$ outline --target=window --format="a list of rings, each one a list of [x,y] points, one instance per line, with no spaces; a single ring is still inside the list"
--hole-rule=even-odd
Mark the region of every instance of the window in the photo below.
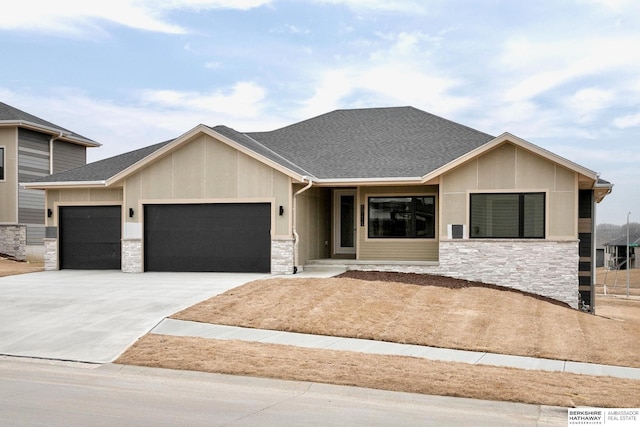
[[[470,199],[471,225],[470,238],[545,238],[545,193],[499,193],[482,194],[471,194]]]
[[[0,147],[0,181],[4,180],[5,178],[5,158],[4,153],[5,155],[5,151],[4,147]]]
[[[407,196],[405,197],[370,197],[368,201],[368,238],[435,238],[435,196]]]

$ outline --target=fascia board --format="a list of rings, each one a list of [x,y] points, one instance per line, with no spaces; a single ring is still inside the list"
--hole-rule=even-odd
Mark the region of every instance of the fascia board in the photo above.
[[[183,145],[199,134],[206,134],[259,161],[275,169],[300,182],[304,181],[303,176],[292,171],[275,162],[268,159],[237,143],[231,139],[220,134],[207,126],[201,124],[180,136],[170,143],[141,160],[128,168],[120,172],[107,180],[107,186],[110,186],[151,163]]]
[[[112,184],[121,180],[141,169],[158,159],[163,157],[170,152],[186,142],[203,129],[206,126],[202,125],[198,125],[172,141],[163,147],[155,151],[149,155],[111,177],[106,180],[107,186],[111,186]]]
[[[18,120],[4,120],[0,122],[0,126],[5,127],[13,126],[26,128],[34,130],[44,131],[44,132],[55,136],[56,134],[60,135],[60,138],[70,142],[88,147],[100,147],[102,144],[87,139],[74,137],[69,132],[64,130],[42,125],[28,121]]]
[[[425,183],[489,151],[506,142],[512,143],[517,146],[521,147],[569,169],[595,181],[598,177],[597,173],[540,147],[507,132],[501,135],[447,164],[423,176],[422,179]]]
[[[98,181],[77,181],[55,182],[37,182],[19,183],[19,185],[27,189],[39,189],[44,190],[48,189],[75,188],[98,188],[107,186],[106,181],[102,180]]]
[[[420,185],[424,183],[421,177],[392,177],[388,178],[352,178],[330,179],[314,179],[313,181],[315,186],[332,187],[365,186],[382,185],[386,186],[397,185]]]

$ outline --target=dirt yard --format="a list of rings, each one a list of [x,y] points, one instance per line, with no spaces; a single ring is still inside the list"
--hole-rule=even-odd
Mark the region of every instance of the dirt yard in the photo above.
[[[517,354],[640,367],[638,359],[640,328],[640,300],[628,300],[615,297],[598,298],[598,309],[609,314],[593,316],[544,299],[467,282],[411,275],[387,275],[392,282],[382,282],[383,275],[368,275],[372,281],[351,278],[317,279],[274,279],[250,283],[175,314],[175,318],[245,326],[347,336],[512,354]],[[563,406],[640,407],[640,381],[432,361],[409,357],[376,355],[301,348],[269,344],[210,340],[149,334],[141,339],[120,358],[117,363],[330,383],[420,393]]]
[[[39,271],[43,271],[44,268],[43,263],[35,263],[16,261],[12,260],[8,258],[5,258],[0,255],[0,277],[35,272]]]
[[[612,300],[613,309],[608,317],[587,314],[558,303],[525,294],[456,279],[427,275],[386,273],[382,274],[351,272],[346,277],[326,279],[271,279],[249,283],[175,314],[173,318],[201,322],[325,335],[332,335],[457,349],[625,366],[640,367],[640,316],[636,314],[640,300],[629,303],[628,319],[621,318],[617,312],[624,301]]]

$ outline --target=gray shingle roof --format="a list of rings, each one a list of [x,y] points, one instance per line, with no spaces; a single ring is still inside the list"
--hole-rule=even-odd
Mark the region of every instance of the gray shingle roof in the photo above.
[[[269,132],[242,133],[225,126],[216,126],[211,129],[256,153],[298,174],[319,179],[415,178],[423,176],[492,140],[493,136],[411,107],[394,107],[345,110],[338,110]],[[33,182],[59,182],[100,181],[107,180],[171,142],[168,141],[55,175],[41,178]]]
[[[311,173],[301,168],[297,165],[293,163],[283,156],[270,149],[266,146],[258,142],[247,134],[243,134],[228,127],[219,125],[219,126],[212,127],[213,130],[231,139],[256,153],[261,155],[303,176],[311,175]]]
[[[627,238],[626,233],[625,235],[618,238],[612,240],[604,244],[604,246],[626,246],[627,244]],[[630,246],[636,246],[640,244],[640,235],[636,234],[633,234],[629,236],[629,242]]]
[[[29,113],[23,111],[2,102],[0,102],[0,122],[5,121],[20,121],[29,122],[41,126],[64,132],[73,138],[80,139],[95,143],[95,141],[62,127],[42,119]]]
[[[114,176],[160,149],[174,140],[169,140],[164,142],[95,162],[59,173],[29,181],[34,183],[41,182],[93,182],[104,181]]]
[[[246,134],[321,179],[358,178],[420,177],[448,163],[493,139],[493,136],[411,107],[394,107],[345,110],[338,110],[270,132],[254,132]]]

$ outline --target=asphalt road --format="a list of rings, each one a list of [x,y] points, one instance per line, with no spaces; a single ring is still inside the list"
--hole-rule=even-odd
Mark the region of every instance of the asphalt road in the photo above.
[[[0,425],[5,426],[289,426],[321,425],[326,426],[467,426],[566,426],[568,410],[561,408],[411,394],[302,382],[294,382],[115,365],[96,365],[1,357],[0,362]]]

